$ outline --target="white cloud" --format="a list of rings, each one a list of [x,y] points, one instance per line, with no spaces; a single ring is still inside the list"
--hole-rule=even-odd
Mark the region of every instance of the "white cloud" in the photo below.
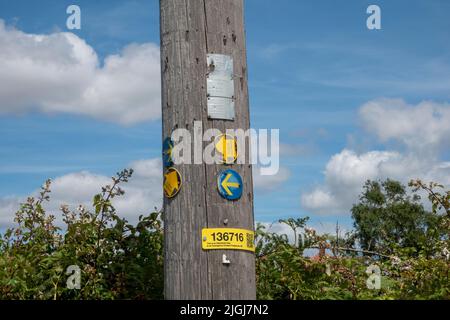
[[[404,144],[409,148],[413,150],[433,150],[447,144],[450,140],[450,104],[440,104],[428,101],[422,102],[415,106],[409,105],[400,99],[378,99],[380,100],[371,101],[362,106],[359,113],[364,125],[368,131],[374,133],[383,142],[391,140],[395,140]]]
[[[280,156],[293,157],[304,156],[308,156],[314,153],[316,149],[314,145],[302,144],[296,144],[280,143],[279,146],[279,150]]]
[[[298,46],[295,44],[286,44],[273,43],[261,48],[258,52],[258,53],[261,57],[265,59],[269,59],[269,60],[277,57],[281,54],[291,49],[294,49]]]
[[[439,151],[444,151],[450,137],[450,105],[427,102],[420,103],[416,106],[408,105],[401,100],[380,99],[366,103],[360,110],[360,116],[365,128],[376,135],[381,142],[392,140],[399,142],[403,145],[402,151],[397,150],[387,151],[372,151],[359,154],[349,149],[345,149],[331,157],[326,166],[324,174],[325,183],[301,195],[302,206],[307,209],[318,214],[348,214],[351,207],[357,200],[365,181],[369,179],[373,180],[391,178],[406,183],[411,179],[420,178],[429,181],[439,182],[450,187],[450,162],[446,162],[439,159]]]
[[[20,205],[20,200],[18,197],[10,196],[11,197],[0,198],[0,228],[2,227],[11,225],[14,219],[14,213],[19,209]]]
[[[156,207],[161,209],[162,203],[162,164],[159,158],[140,160],[130,163],[127,167],[135,169],[133,176],[127,183],[122,186],[126,193],[123,197],[119,197],[114,199],[113,203],[120,216],[125,218],[132,222],[136,221],[139,215],[148,213]],[[63,175],[52,180],[51,191],[51,201],[45,204],[45,208],[59,218],[61,224],[60,205],[65,204],[74,209],[81,204],[92,210],[92,197],[101,191],[101,187],[106,185],[111,184],[111,177],[97,174],[86,171],[81,171]],[[14,213],[19,209],[20,203],[26,201],[26,196],[10,196],[8,197],[0,198],[0,227],[8,226],[12,224],[14,217]],[[278,174],[271,176],[262,176],[255,171],[254,180],[255,189],[265,192],[274,190],[290,177],[290,171],[285,168],[280,168]],[[35,197],[38,193],[38,189],[30,194]]]
[[[88,116],[104,120],[112,121],[127,125],[143,121],[158,119],[160,115],[160,70],[159,47],[153,43],[127,45],[120,54],[107,56],[102,67],[94,49],[73,33],[61,32],[48,35],[28,34],[16,29],[7,27],[0,19],[0,109],[0,113],[20,114],[36,110],[48,113],[68,113]]]
[[[291,175],[291,173],[288,169],[284,167],[280,167],[277,173],[273,175],[261,175],[259,168],[257,166],[253,168],[253,178],[254,188],[263,191],[270,191],[274,190],[289,179]]]
[[[147,214],[155,207],[160,208],[162,203],[162,165],[160,159],[149,159],[132,162],[129,166],[135,170],[132,178],[125,184],[121,187],[126,191],[125,195],[114,199],[113,203],[117,210],[120,216],[125,218],[134,223],[140,214]],[[59,209],[62,204],[68,204],[73,210],[80,204],[84,205],[88,208],[92,208],[92,197],[101,191],[101,187],[111,183],[112,178],[83,171],[81,172],[73,173],[58,177],[52,181],[51,192],[51,201],[45,204],[45,208],[49,211],[60,217]],[[14,214],[19,208],[19,203],[25,200],[25,197],[9,197],[0,199],[0,226],[4,226],[11,225]],[[37,194],[37,191],[32,194]]]
[[[327,210],[336,206],[336,201],[335,196],[330,193],[330,191],[324,190],[321,188],[317,188],[312,192],[302,195],[302,202],[305,207],[312,210]]]
[[[325,185],[318,187],[311,192],[303,194],[301,198],[304,207],[320,214],[336,214],[346,212],[356,200],[362,186],[367,179],[376,179],[386,176],[386,165],[392,164],[401,158],[401,154],[393,152],[374,151],[359,155],[350,150],[345,149],[341,152],[333,156],[326,166],[325,173]]]

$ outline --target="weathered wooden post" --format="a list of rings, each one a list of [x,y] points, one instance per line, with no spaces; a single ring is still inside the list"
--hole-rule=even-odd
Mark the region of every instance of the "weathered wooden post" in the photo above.
[[[255,265],[251,231],[254,231],[252,168],[247,159],[246,164],[172,164],[165,158],[165,197],[164,201],[165,227],[165,299],[255,299]],[[166,151],[171,148],[168,139],[175,129],[186,128],[193,137],[215,127],[225,133],[225,129],[249,129],[249,114],[245,36],[243,17],[243,0],[160,0],[163,139],[166,141]],[[228,228],[226,230],[203,230],[207,228]],[[224,244],[231,246],[226,250],[222,249]],[[230,168],[236,175],[228,174]],[[231,74],[226,74],[231,65]],[[250,154],[246,144],[246,155]],[[198,120],[203,125],[198,127]],[[210,142],[203,142],[203,147]],[[219,249],[213,249],[218,244]]]

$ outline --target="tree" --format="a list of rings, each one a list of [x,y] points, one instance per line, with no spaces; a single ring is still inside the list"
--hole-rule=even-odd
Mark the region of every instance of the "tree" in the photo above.
[[[356,238],[362,248],[366,250],[373,250],[381,253],[392,254],[397,248],[408,249],[411,254],[416,254],[421,250],[431,255],[434,249],[433,245],[443,236],[441,225],[442,216],[426,210],[420,202],[420,195],[407,196],[406,187],[397,181],[388,179],[385,181],[367,181],[364,186],[359,203],[354,205],[351,210],[354,223]]]

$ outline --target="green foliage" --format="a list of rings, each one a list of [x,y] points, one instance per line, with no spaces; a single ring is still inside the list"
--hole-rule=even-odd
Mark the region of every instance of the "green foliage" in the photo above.
[[[93,203],[94,213],[81,206],[75,211],[71,211],[65,206],[61,207],[66,227],[64,231],[55,226],[55,217],[44,212],[43,203],[49,200],[50,188],[50,181],[46,182],[38,198],[29,198],[16,215],[17,228],[7,230],[0,242],[0,298],[5,299],[161,299],[163,290],[163,258],[162,253],[163,237],[161,213],[155,212],[146,217],[140,216],[136,226],[128,224],[126,220],[119,217],[111,203],[112,199],[125,193],[118,185],[127,182],[133,170],[125,170],[112,179],[112,185],[104,187],[101,193],[94,196]],[[68,276],[65,271],[72,265],[77,265],[81,270],[81,290],[68,289],[66,283]]]
[[[356,230],[342,238],[327,234],[320,234],[307,226],[308,218],[291,218],[278,221],[290,229],[290,235],[275,233],[261,225],[257,225],[256,257],[257,297],[261,299],[450,299],[449,227],[448,192],[443,192],[441,186],[432,183],[427,185],[419,181],[411,182],[413,192],[426,191],[432,204],[432,212],[427,212],[418,201],[418,195],[407,195],[406,188],[397,182],[389,180],[381,183],[370,181],[366,183],[359,202],[352,211]],[[72,212],[66,205],[61,207],[64,225],[61,229],[56,226],[55,217],[46,213],[43,206],[50,198],[50,181],[46,182],[37,198],[29,198],[15,215],[16,227],[7,230],[0,239],[0,299],[163,299],[163,237],[162,214],[156,210],[147,216],[140,216],[136,226],[119,217],[111,201],[125,193],[119,186],[131,177],[133,170],[125,170],[112,179],[112,184],[103,188],[101,192],[93,197],[92,212],[81,206]],[[81,269],[81,287],[76,290],[68,288],[66,269],[74,264]],[[369,267],[380,270],[381,288],[370,287],[371,272]]]
[[[413,191],[416,192],[419,190],[423,190],[428,193],[428,198],[432,205],[432,210],[435,214],[443,210],[448,218],[450,215],[450,190],[444,191],[444,186],[440,184],[431,181],[428,185],[424,183],[420,180],[412,180],[409,184],[410,187],[413,187]],[[436,189],[442,190],[443,192],[441,193]]]
[[[291,219],[279,221],[292,229],[293,238],[270,232],[260,224],[257,229],[257,291],[259,299],[450,299],[450,272],[448,230],[448,192],[440,194],[433,189],[437,184],[431,184],[427,186],[430,201],[437,203],[432,212],[427,212],[419,202],[419,195],[408,196],[405,187],[398,182],[389,180],[382,182],[368,181],[365,185],[359,203],[353,207],[352,214],[355,224],[355,232],[348,234],[342,239],[329,235],[319,235],[312,229],[306,226],[307,219]],[[380,272],[381,285],[379,289],[374,288],[367,284],[372,274],[367,267],[376,265]],[[304,254],[311,248],[318,250],[318,254],[314,256]],[[447,209],[446,214],[438,214],[437,209]],[[412,190],[417,193],[419,187]]]
[[[426,211],[419,202],[420,198],[416,193],[413,197],[407,196],[405,187],[398,182],[389,179],[381,183],[376,181],[367,181],[359,203],[353,206],[351,211],[357,238],[361,247],[367,250],[374,250],[386,254],[392,254],[396,248],[409,248],[417,253],[423,251],[431,254],[434,250],[433,246],[443,235],[444,230],[441,227],[442,216]]]
[[[257,271],[257,294],[259,299],[309,299],[313,300],[328,299],[337,300],[356,299],[378,299],[382,300],[401,299],[450,299],[450,263],[446,257],[437,254],[432,259],[421,252],[417,257],[416,252],[404,248],[395,253],[399,255],[385,256],[375,252],[370,252],[360,249],[352,249],[358,252],[356,256],[344,248],[338,247],[334,237],[315,234],[314,230],[303,226],[298,236],[305,239],[306,246],[289,241],[288,237],[266,231],[260,224],[257,229],[258,239],[256,267]],[[369,287],[367,283],[371,274],[367,272],[370,265],[375,265],[379,267],[381,279],[381,285],[379,289]],[[319,252],[316,256],[308,256],[303,253],[309,248],[317,248]]]

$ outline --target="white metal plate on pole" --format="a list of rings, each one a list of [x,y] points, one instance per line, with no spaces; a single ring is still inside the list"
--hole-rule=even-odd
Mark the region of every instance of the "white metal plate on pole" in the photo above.
[[[233,59],[231,56],[219,54],[208,54],[207,57],[208,70],[209,70],[207,78],[207,94],[208,118],[213,119],[234,120],[235,116],[234,76],[233,71]]]

